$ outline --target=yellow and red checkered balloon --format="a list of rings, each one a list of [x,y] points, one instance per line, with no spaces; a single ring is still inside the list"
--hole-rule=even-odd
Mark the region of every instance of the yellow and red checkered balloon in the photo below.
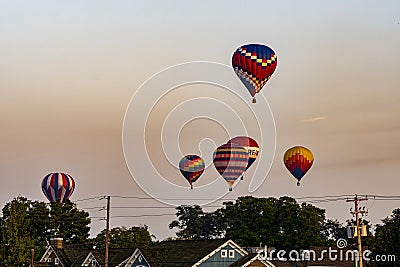
[[[300,185],[300,181],[302,178],[312,166],[314,159],[312,152],[308,149],[302,146],[296,146],[287,150],[284,155],[284,163],[286,167],[289,171],[298,181],[297,185],[299,186]]]

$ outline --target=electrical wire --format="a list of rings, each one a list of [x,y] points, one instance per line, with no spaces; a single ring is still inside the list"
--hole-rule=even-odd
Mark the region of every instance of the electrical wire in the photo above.
[[[357,195],[345,194],[339,195],[308,196],[300,197],[290,197],[299,202],[313,204],[330,203],[352,199]],[[141,209],[145,210],[170,209],[177,209],[178,206],[139,205],[135,206],[131,205],[124,206],[120,204],[116,206],[111,206],[111,210],[130,210]],[[375,201],[400,201],[400,195],[377,195],[369,194],[361,195],[361,194],[357,196],[373,199],[372,207]],[[175,213],[167,213],[163,214],[137,214],[131,215],[127,214],[115,215],[109,217],[111,218],[130,218],[153,217],[172,216],[177,214]],[[129,196],[117,195],[112,195],[111,198],[120,199],[154,200],[154,198],[150,197]],[[81,207],[80,210],[87,210],[91,213],[97,213],[106,210],[105,206],[96,205],[91,207]],[[74,202],[81,202],[88,201],[97,203],[107,198],[107,196],[97,196],[77,200]],[[184,201],[193,200],[214,200],[205,198],[200,199],[168,198],[159,198],[163,200],[180,200]],[[211,208],[222,209],[227,206],[223,204],[219,205],[203,205],[204,208]],[[90,219],[99,220],[104,220],[105,216],[89,216]],[[227,202],[230,201],[239,201],[239,197],[235,199],[220,199],[219,201]],[[191,207],[196,205],[180,205]]]
[[[88,201],[91,200],[97,200],[95,199],[100,200],[105,197],[103,196],[97,196],[95,197],[86,198],[82,199],[74,200],[73,202],[77,203],[78,202]]]
[[[173,206],[112,206],[113,209],[138,209],[136,208],[143,209],[171,209],[171,208],[175,209],[177,207]],[[221,208],[221,206],[216,206],[217,205],[213,206],[206,206],[208,209],[208,207],[215,208]]]

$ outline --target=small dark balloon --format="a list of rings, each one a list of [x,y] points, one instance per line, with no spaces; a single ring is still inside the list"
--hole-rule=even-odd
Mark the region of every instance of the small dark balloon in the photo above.
[[[193,185],[192,183],[197,181],[198,179],[202,174],[205,168],[205,164],[203,159],[199,156],[195,155],[186,155],[180,160],[179,164],[179,168],[182,174],[186,179],[189,183],[192,190],[193,189]]]

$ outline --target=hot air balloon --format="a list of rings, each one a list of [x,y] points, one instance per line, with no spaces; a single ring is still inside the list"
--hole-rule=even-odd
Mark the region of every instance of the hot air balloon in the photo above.
[[[312,152],[308,149],[302,146],[296,146],[287,150],[284,155],[284,163],[286,167],[293,176],[298,180],[297,185],[300,186],[300,181],[302,178],[312,166],[314,159]]]
[[[240,177],[246,169],[248,164],[249,156],[247,150],[241,146],[234,144],[224,144],[217,148],[213,156],[213,162],[215,167],[222,177],[225,179],[229,186],[229,191],[232,191],[232,186],[238,177]]]
[[[249,158],[246,170],[254,163],[258,156],[259,152],[259,147],[257,142],[253,139],[249,137],[245,136],[237,136],[228,141],[228,144],[235,144],[241,146],[247,150],[248,152]],[[241,179],[243,179],[243,176],[241,176]]]
[[[179,168],[182,174],[187,180],[191,186],[191,190],[193,187],[192,183],[198,180],[198,179],[202,174],[205,168],[205,164],[202,158],[196,155],[186,155],[180,160],[179,164]]]
[[[274,72],[277,66],[277,57],[274,51],[269,47],[264,45],[258,44],[248,44],[240,47],[235,51],[232,57],[232,65],[236,74],[248,90],[253,98],[253,103],[256,103],[255,94],[259,92],[268,81]]]
[[[42,181],[42,190],[44,194],[50,202],[57,202],[64,203],[72,194],[75,188],[75,183],[73,178],[69,174],[61,173],[51,173],[46,175]]]

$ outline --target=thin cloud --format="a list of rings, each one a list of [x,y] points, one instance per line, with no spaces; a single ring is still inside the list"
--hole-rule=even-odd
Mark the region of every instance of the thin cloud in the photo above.
[[[319,116],[321,117],[317,117],[306,119],[301,120],[298,122],[303,123],[309,123],[322,120],[326,120],[328,118],[324,116]]]

